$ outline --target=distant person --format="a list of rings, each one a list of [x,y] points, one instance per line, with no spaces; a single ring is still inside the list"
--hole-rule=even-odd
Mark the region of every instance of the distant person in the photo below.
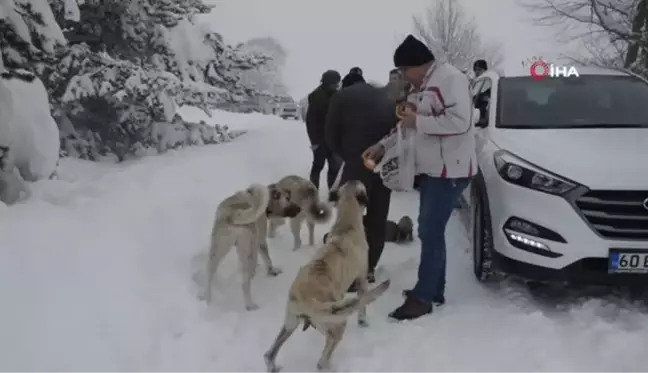
[[[329,110],[325,131],[327,144],[332,151],[340,156],[344,164],[340,181],[340,185],[349,180],[359,180],[366,186],[368,199],[366,214],[363,219],[369,248],[368,261],[368,282],[375,282],[374,272],[382,254],[385,243],[385,228],[389,211],[391,190],[384,186],[380,176],[364,166],[362,154],[366,149],[388,134],[398,121],[395,112],[395,103],[388,94],[388,90],[368,84],[361,75],[351,73],[347,75],[346,86],[333,96]],[[355,284],[348,291],[354,291]]]
[[[417,135],[415,144],[416,166],[416,176],[415,183],[420,195],[418,233],[421,243],[421,251],[417,282],[413,289],[404,291],[405,302],[388,315],[394,320],[415,319],[432,312],[433,306],[445,303],[446,266],[446,251],[445,230],[455,205],[477,171],[475,134],[471,121],[472,109],[468,77],[449,63],[435,60],[435,56],[425,44],[410,34],[394,52],[394,65],[402,72],[405,79],[415,88],[408,97],[408,101],[416,105],[416,110],[406,110],[400,119],[402,127],[416,129]],[[386,148],[394,145],[397,137],[393,134],[366,150],[368,155],[375,160],[383,156]]]
[[[326,162],[328,164],[327,177],[328,189],[332,187],[339,169],[339,165],[336,156],[327,146],[325,140],[325,124],[330,101],[333,94],[337,92],[340,84],[341,78],[340,74],[334,70],[329,70],[324,72],[321,78],[321,84],[312,92],[308,96],[308,104],[306,116],[306,123],[307,131],[313,153],[313,160],[310,173],[310,179],[319,190],[320,176]]]
[[[349,73],[353,74],[357,74],[358,75],[363,76],[363,70],[359,67],[355,66],[357,67],[352,67],[349,72]]]
[[[473,67],[473,71],[475,75],[475,77],[478,77],[488,70],[487,62],[483,59],[478,59],[480,60],[475,61]]]
[[[476,124],[477,127],[483,128],[488,125],[488,106],[490,99],[491,93],[491,89],[489,88],[482,92],[481,92],[474,96],[473,101],[474,107],[478,109],[480,114],[479,120]],[[476,77],[481,76],[485,71],[486,73],[488,67],[486,61],[482,59],[475,61],[473,68]]]
[[[354,76],[355,77],[358,76],[363,78],[363,72],[360,67],[352,67],[349,72],[342,80],[342,88],[352,85],[355,80]]]

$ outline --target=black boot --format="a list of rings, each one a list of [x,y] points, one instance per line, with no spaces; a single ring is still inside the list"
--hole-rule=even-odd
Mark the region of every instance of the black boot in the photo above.
[[[446,301],[445,302],[445,298],[442,294],[441,296],[435,296],[433,299],[433,304],[438,307],[444,305]],[[406,289],[408,290],[403,290],[402,295],[406,298],[410,297],[412,290],[410,289]]]
[[[397,321],[412,320],[417,319],[422,316],[429,314],[433,312],[433,305],[430,303],[426,303],[412,297],[408,297],[402,305],[390,313],[389,317]]]

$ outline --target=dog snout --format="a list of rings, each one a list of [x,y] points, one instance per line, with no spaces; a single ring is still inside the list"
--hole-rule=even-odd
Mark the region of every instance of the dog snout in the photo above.
[[[286,207],[283,212],[285,217],[293,218],[297,216],[301,211],[301,208],[297,205],[296,205],[293,204]]]

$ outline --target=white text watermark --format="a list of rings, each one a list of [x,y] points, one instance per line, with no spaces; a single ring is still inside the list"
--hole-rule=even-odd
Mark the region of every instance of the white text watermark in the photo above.
[[[535,60],[531,65],[529,70],[531,77],[535,80],[542,80],[548,78],[575,77],[579,77],[579,73],[575,66],[562,65],[550,64],[544,61],[540,60]]]

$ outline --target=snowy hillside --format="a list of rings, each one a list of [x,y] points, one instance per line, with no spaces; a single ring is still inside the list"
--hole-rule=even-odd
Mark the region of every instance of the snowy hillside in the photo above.
[[[307,175],[310,157],[305,131],[300,123],[269,116],[217,113],[212,121],[249,132],[231,143],[210,147],[188,148],[117,165],[87,162],[68,158],[61,161],[59,180],[45,180],[33,184],[33,199],[0,211],[0,331],[0,371],[263,371],[263,356],[280,326],[288,288],[298,268],[314,253],[311,247],[293,253],[290,235],[285,225],[270,243],[274,262],[286,271],[277,278],[269,278],[259,271],[252,288],[261,309],[253,312],[243,311],[236,256],[228,255],[218,274],[213,308],[209,309],[197,299],[198,283],[216,206],[222,198],[253,182],[269,183],[289,173]],[[394,279],[388,293],[369,308],[370,328],[360,329],[352,322],[333,360],[339,371],[624,371],[645,369],[645,347],[648,343],[648,316],[615,300],[580,300],[554,307],[535,300],[518,288],[486,289],[472,279],[464,228],[455,216],[448,227],[448,304],[418,321],[401,324],[387,322],[387,313],[401,303],[401,290],[411,286],[417,269],[418,241],[406,246],[387,245],[380,275]],[[296,333],[277,359],[289,371],[312,371],[323,345],[322,335],[311,330]],[[417,198],[414,194],[395,194],[390,218],[416,214]],[[197,121],[196,112],[184,111],[185,119]],[[284,147],[286,141],[304,146]],[[326,229],[319,227],[316,235],[320,238]]]

